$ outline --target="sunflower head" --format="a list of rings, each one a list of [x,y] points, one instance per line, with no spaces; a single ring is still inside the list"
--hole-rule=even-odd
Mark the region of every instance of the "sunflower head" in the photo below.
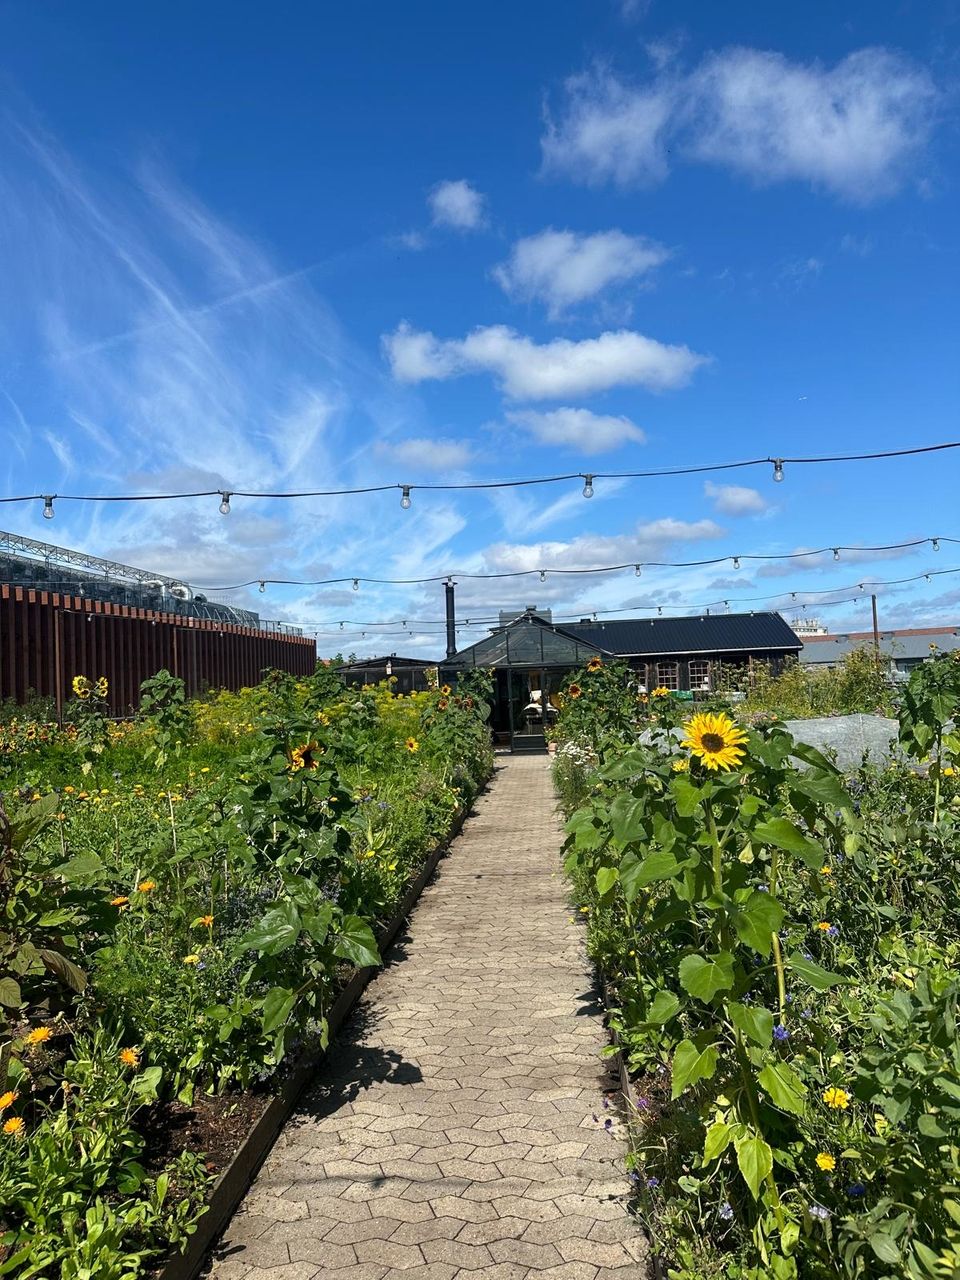
[[[568,696],[572,699],[578,699],[581,695],[582,691],[579,685],[573,683],[567,688]]]
[[[102,699],[106,699],[109,689],[108,679],[104,676],[100,676],[95,683],[95,691],[98,697]]]
[[[318,767],[317,755],[322,754],[316,742],[310,742],[294,748],[291,752],[290,769],[295,772],[304,769],[313,770]]]
[[[134,1068],[139,1067],[140,1057],[139,1049],[128,1047],[121,1049],[118,1056],[122,1065]]]
[[[698,758],[707,769],[729,771],[738,767],[745,753],[743,745],[747,739],[743,730],[738,727],[723,713],[699,713],[683,725],[685,736],[681,744],[689,749],[694,757]]]
[[[602,660],[599,656],[594,656],[587,662],[587,670],[590,672],[595,672],[602,668],[603,665]]]
[[[405,747],[408,752],[415,753],[419,750],[419,743],[414,737],[408,737],[405,742]]]

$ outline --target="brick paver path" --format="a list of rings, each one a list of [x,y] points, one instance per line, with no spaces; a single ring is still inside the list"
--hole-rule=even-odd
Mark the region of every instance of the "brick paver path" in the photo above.
[[[371,987],[322,1070],[317,1089],[303,1101],[255,1182],[217,1252],[212,1280],[565,1280],[637,1280],[648,1275],[645,1242],[624,1208],[627,1190],[620,1139],[605,1130],[602,1087],[609,1084],[597,1055],[606,1041],[587,963],[559,868],[560,838],[547,758],[522,756],[498,759],[498,773],[415,910],[406,941]]]

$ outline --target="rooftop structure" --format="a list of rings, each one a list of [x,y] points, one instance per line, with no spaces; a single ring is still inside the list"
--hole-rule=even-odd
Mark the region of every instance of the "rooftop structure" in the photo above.
[[[880,650],[889,666],[891,674],[905,676],[921,662],[930,658],[935,651],[951,652],[960,648],[960,627],[941,627],[932,627],[882,631],[878,633]],[[874,647],[874,635],[871,630],[845,633],[804,635],[800,662],[805,666],[832,666],[857,649]]]

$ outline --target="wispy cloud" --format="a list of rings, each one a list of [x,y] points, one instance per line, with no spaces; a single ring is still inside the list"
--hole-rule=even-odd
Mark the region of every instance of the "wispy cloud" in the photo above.
[[[644,432],[629,419],[619,415],[601,415],[585,409],[567,407],[545,412],[527,410],[507,412],[507,419],[527,431],[542,443],[577,451],[586,455],[594,455],[614,450],[628,443],[643,444],[646,439]]]
[[[770,504],[757,490],[748,487],[731,485],[720,485],[708,480],[704,486],[704,493],[712,502],[716,511],[721,514],[735,517],[750,515],[762,515],[770,511]]]
[[[461,231],[477,230],[486,224],[486,201],[484,196],[465,179],[443,181],[434,186],[429,195],[428,202],[434,225],[448,227]]]

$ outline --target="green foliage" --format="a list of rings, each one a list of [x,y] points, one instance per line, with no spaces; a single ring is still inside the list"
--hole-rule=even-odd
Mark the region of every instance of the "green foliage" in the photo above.
[[[142,682],[140,690],[140,714],[150,725],[152,732],[148,752],[158,770],[162,770],[170,755],[180,755],[188,725],[189,717],[186,705],[184,681],[163,668],[153,676]]]
[[[611,1020],[636,1082],[634,1170],[642,1209],[670,1262],[672,1280],[791,1278],[817,1280],[933,1280],[960,1275],[960,1097],[956,915],[960,894],[960,800],[951,739],[939,717],[955,714],[958,663],[939,658],[913,675],[904,700],[901,745],[929,767],[927,773],[896,763],[842,778],[825,758],[775,726],[747,734],[741,761],[728,770],[709,770],[667,738],[609,739],[599,752],[588,742],[566,746],[579,752],[576,786],[559,751],[555,769],[568,816],[567,869],[589,922],[589,946],[617,995]]]
[[[794,660],[789,660],[777,676],[766,663],[758,662],[746,669],[723,666],[717,691],[721,700],[734,691],[744,696],[739,709],[743,717],[763,720],[769,718],[794,719],[854,713],[892,715],[894,705],[894,690],[886,674],[885,663],[879,663],[872,646],[864,646],[845,655],[836,666],[824,669],[807,667]]]

